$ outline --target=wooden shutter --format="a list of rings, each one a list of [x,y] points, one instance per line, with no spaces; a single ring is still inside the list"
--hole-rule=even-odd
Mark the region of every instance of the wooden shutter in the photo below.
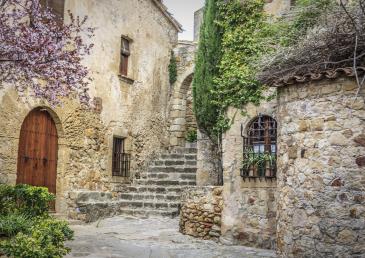
[[[121,40],[121,46],[120,65],[120,74],[126,76],[128,75],[128,64],[130,53],[130,47],[129,40],[125,38],[122,37]]]

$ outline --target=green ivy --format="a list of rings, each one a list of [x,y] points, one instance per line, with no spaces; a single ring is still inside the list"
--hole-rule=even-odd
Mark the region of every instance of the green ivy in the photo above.
[[[73,232],[65,221],[59,221],[49,216],[48,211],[50,202],[54,200],[54,195],[48,192],[48,188],[25,185],[8,186],[10,185],[0,184],[0,256],[5,253],[8,257],[21,258],[51,258],[62,257],[71,251],[64,244],[66,240],[71,240],[73,236]]]
[[[186,141],[192,143],[196,142],[197,140],[197,130],[195,129],[192,129],[188,130],[188,131],[186,135]]]
[[[221,134],[230,128],[231,121],[227,118],[226,112],[229,106],[239,108],[249,103],[258,104],[263,100],[270,100],[262,94],[267,90],[257,79],[257,75],[260,71],[260,61],[270,55],[274,55],[279,46],[284,47],[297,44],[310,28],[317,25],[318,19],[325,11],[329,11],[336,1],[330,0],[298,0],[290,18],[286,17],[277,19],[269,16],[264,11],[265,0],[207,0],[200,35],[200,39],[196,62],[196,67],[193,84],[194,102],[194,109],[199,127],[214,139],[218,139]]]
[[[174,84],[176,82],[177,78],[177,64],[175,55],[173,51],[171,51],[171,53],[170,62],[168,67],[169,73],[169,79],[170,85]]]
[[[255,61],[270,49],[265,39],[269,31],[267,17],[264,12],[264,0],[247,0],[243,2],[239,0],[207,0],[206,7],[200,38],[193,86],[194,92],[194,106],[199,126],[215,139],[230,127],[230,121],[225,114],[229,106],[240,107],[250,102],[258,104],[262,98],[262,86],[256,79]]]

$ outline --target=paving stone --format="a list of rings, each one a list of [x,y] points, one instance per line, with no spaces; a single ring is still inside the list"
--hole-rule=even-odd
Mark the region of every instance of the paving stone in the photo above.
[[[73,241],[67,243],[67,246],[72,248],[71,253],[66,258],[80,257],[95,258],[109,258],[113,257],[117,258],[121,257],[126,258],[168,258],[209,258],[214,257],[235,258],[248,257],[252,258],[263,257],[276,257],[275,252],[270,250],[257,249],[240,246],[225,246],[213,241],[196,239],[190,236],[180,234],[178,231],[178,220],[167,218],[152,218],[144,219],[132,217],[119,217],[109,218],[92,224],[82,225],[75,225],[71,227],[75,232],[75,236]],[[137,214],[138,210],[129,212]],[[156,212],[151,211],[151,217]]]

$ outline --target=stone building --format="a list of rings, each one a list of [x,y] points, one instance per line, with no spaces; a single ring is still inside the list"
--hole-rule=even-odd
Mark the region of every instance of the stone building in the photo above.
[[[67,21],[68,16],[64,15],[68,9],[75,15],[89,17],[87,26],[96,27],[95,36],[92,40],[95,46],[90,54],[83,62],[89,69],[94,80],[90,85],[90,93],[95,105],[95,110],[86,109],[80,106],[77,100],[65,99],[62,106],[52,107],[43,100],[29,97],[27,102],[20,101],[16,91],[10,86],[5,85],[0,90],[0,179],[1,183],[26,183],[46,186],[56,194],[56,212],[71,214],[77,212],[74,205],[75,192],[82,191],[106,192],[113,192],[114,198],[120,185],[131,183],[135,177],[140,175],[150,159],[169,147],[170,86],[168,68],[171,52],[178,42],[177,36],[182,27],[167,11],[160,0],[114,0],[108,1],[86,0],[49,0],[45,2]],[[45,129],[41,129],[43,124],[49,124]],[[47,148],[47,153],[41,152]]]
[[[264,102],[257,106],[250,104],[239,109],[230,108],[227,113],[228,117],[234,119],[231,127],[223,136],[222,147],[223,187],[201,187],[189,188],[183,195],[180,222],[180,231],[197,237],[219,241],[224,244],[236,244],[277,250],[279,257],[362,257],[365,252],[365,191],[364,187],[365,155],[365,91],[364,87],[357,95],[358,88],[352,67],[333,71],[328,71],[308,77],[295,77],[275,82],[266,95],[278,94],[276,98],[268,102]],[[211,176],[217,174],[212,163],[212,153],[207,146],[205,137],[199,137],[198,142],[197,185],[217,185],[217,180]],[[290,1],[267,1],[266,11],[279,16],[290,7]]]

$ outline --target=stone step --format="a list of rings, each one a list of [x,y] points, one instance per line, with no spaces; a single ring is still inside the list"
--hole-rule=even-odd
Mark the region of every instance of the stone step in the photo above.
[[[160,179],[179,180],[196,180],[196,174],[194,173],[180,173],[168,172],[170,173],[162,172],[156,172],[154,173],[149,173],[143,174],[142,173],[141,178],[146,179]]]
[[[179,186],[177,185],[183,186],[192,185],[196,185],[196,184],[195,180],[166,180],[160,179],[162,180],[156,179],[137,179],[139,180],[135,180],[135,183],[140,185],[149,186],[153,185],[154,186]]]
[[[157,166],[150,166],[147,170],[148,173],[153,172],[159,172],[176,173],[196,173],[197,169],[196,167],[175,167]]]
[[[159,210],[164,209],[174,209],[178,210],[180,205],[180,203],[175,201],[175,202],[170,201],[172,202],[156,201],[157,202],[151,201],[145,201],[147,200],[138,201],[120,200],[119,202],[118,200],[118,205],[119,209],[128,208],[126,209],[133,208],[143,208]]]
[[[85,222],[80,220],[77,220],[69,219],[66,214],[50,212],[49,215],[59,220],[63,220],[68,222],[71,225],[81,225],[85,224]]]
[[[150,165],[155,166],[159,166],[174,167],[193,166],[197,166],[197,161],[195,160],[173,160],[166,159],[164,160],[157,160],[155,161]]]
[[[168,217],[173,218],[178,216],[179,212],[179,211],[175,209],[173,210],[162,210],[148,209],[142,208],[144,209],[138,208],[140,209],[135,208],[131,209],[127,208],[122,208],[117,212],[119,215],[132,216],[145,218],[154,217]]]
[[[153,200],[160,201],[179,201],[181,197],[180,195],[174,194],[168,194],[146,193],[135,193],[129,192],[131,193],[123,193],[119,194],[119,198],[125,200],[134,200],[138,201],[140,200],[144,200],[155,201]]]
[[[162,154],[159,160],[195,160],[197,159],[197,155],[195,154]]]
[[[156,194],[171,194],[173,193],[180,194],[182,190],[182,187],[180,186],[170,186],[166,187],[160,186],[152,186],[154,185],[149,186],[133,185],[134,186],[129,186],[122,189],[121,188],[121,192],[126,193],[131,193]]]
[[[170,153],[175,154],[196,154],[197,152],[197,148],[175,148],[171,150]]]

